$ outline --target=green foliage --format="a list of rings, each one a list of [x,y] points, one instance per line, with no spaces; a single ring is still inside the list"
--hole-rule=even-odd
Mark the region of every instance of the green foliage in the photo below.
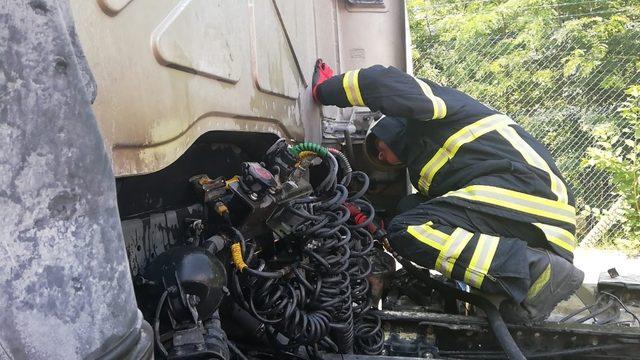
[[[493,107],[510,115],[550,149],[561,171],[574,190],[578,209],[609,209],[617,200],[618,180],[610,168],[599,166],[581,166],[585,153],[600,141],[593,129],[611,125],[618,129],[625,128],[630,121],[616,112],[626,98],[625,89],[634,84],[640,84],[640,0],[407,0],[413,49],[414,73],[466,92]],[[581,211],[582,216],[578,219],[578,238],[588,233],[600,218],[591,211]]]
[[[622,201],[616,214],[610,214],[597,208],[588,209],[599,218],[612,215],[622,223],[621,229],[610,234],[609,241],[617,247],[634,252],[640,252],[640,85],[635,85],[627,90],[628,100],[618,109],[620,117],[624,120],[621,124],[613,122],[606,122],[599,124],[593,128],[592,132],[597,141],[595,145],[587,149],[587,153],[582,165],[605,171],[611,175],[614,186],[613,194]]]
[[[414,48],[415,73],[457,87],[477,96],[503,111],[515,115],[535,109],[551,109],[569,105],[576,107],[593,105],[594,100],[600,103],[612,98],[619,99],[629,78],[640,79],[637,67],[640,44],[638,40],[640,9],[639,1],[605,1],[591,0],[575,1],[559,0],[552,2],[548,0],[472,1],[428,1],[410,0],[408,4]],[[593,91],[584,91],[593,88],[606,89],[597,100],[593,98]],[[630,61],[633,56],[637,61]]]

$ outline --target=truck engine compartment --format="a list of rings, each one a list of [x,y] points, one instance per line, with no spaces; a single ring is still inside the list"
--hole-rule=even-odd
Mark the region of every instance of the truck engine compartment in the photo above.
[[[348,148],[349,158],[339,150],[310,143],[290,144],[269,134],[211,132],[201,137],[178,161],[157,173],[117,179],[118,201],[128,258],[139,308],[154,329],[156,358],[272,359],[449,358],[463,359],[542,358],[632,358],[640,346],[640,321],[620,309],[628,292],[605,288],[594,303],[583,308],[584,313],[533,325],[504,324],[494,305],[474,294],[463,283],[453,282],[391,255],[383,226],[394,213],[388,192],[404,189],[403,173],[380,178],[355,169],[362,159],[354,159],[354,150]]]

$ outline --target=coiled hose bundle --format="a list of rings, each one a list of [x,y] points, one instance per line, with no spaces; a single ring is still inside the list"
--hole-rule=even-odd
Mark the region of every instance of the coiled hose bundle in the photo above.
[[[357,206],[366,217],[363,222],[354,219],[348,225],[352,233],[350,266],[349,271],[351,281],[353,304],[353,309],[355,320],[354,326],[355,348],[356,353],[371,355],[376,355],[382,352],[384,345],[384,339],[381,324],[381,319],[370,311],[373,304],[370,296],[370,284],[367,278],[372,273],[372,264],[369,256],[373,248],[374,242],[372,234],[366,230],[375,217],[375,211],[372,205],[361,198],[367,191],[369,184],[369,178],[365,173],[358,171],[346,173],[341,182],[345,186],[349,186],[351,181],[355,177],[360,179],[363,185],[359,190],[348,197],[349,207]]]
[[[291,153],[297,156],[304,151],[310,151],[322,157],[329,167],[328,174],[316,188],[313,195],[297,199],[286,205],[289,211],[306,220],[294,235],[303,255],[300,260],[284,268],[267,270],[264,261],[255,257],[255,245],[248,243],[237,230],[231,228],[231,234],[235,241],[236,268],[231,277],[231,290],[238,304],[266,325],[268,337],[277,349],[286,350],[304,346],[310,357],[320,358],[320,351],[346,353],[379,354],[383,347],[383,336],[379,318],[370,313],[371,305],[367,276],[371,273],[371,262],[367,257],[373,246],[373,237],[365,230],[368,223],[358,224],[351,220],[350,212],[345,203],[355,204],[361,208],[373,219],[374,213],[373,207],[361,198],[367,190],[369,180],[365,173],[352,172],[351,168],[343,165],[345,175],[341,181],[337,182],[338,162],[332,152],[316,144],[304,143],[291,148]],[[364,184],[358,191],[350,194],[347,188],[355,176]],[[286,342],[278,341],[284,335]],[[344,165],[347,158],[340,157]]]

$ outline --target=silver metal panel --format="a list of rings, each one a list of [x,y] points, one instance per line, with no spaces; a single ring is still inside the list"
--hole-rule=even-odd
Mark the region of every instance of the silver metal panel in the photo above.
[[[348,5],[346,1],[339,1],[339,27],[341,36],[339,44],[340,48],[340,57],[343,69],[352,69],[370,66],[375,64],[392,65],[401,69],[406,70],[406,49],[405,18],[405,5],[403,0],[386,0],[383,8],[373,7],[355,7]]]
[[[239,79],[242,72],[240,58],[242,50],[241,36],[243,24],[235,20],[242,17],[246,6],[241,2],[233,0],[185,0],[175,7],[153,32],[152,37],[152,48],[159,63],[163,65],[232,83],[236,83]],[[208,11],[212,7],[220,11]],[[190,26],[190,24],[200,24],[201,26]],[[199,41],[193,41],[194,37]]]
[[[313,67],[317,58],[316,51],[317,42],[316,39],[316,16],[313,0],[298,0],[294,1],[286,0],[275,0],[276,9],[284,26],[285,32],[293,50],[296,62],[301,69],[305,84],[311,84],[311,72],[307,70]]]
[[[90,0],[70,0],[80,40],[98,85],[97,95],[93,107],[110,154],[116,176],[143,174],[158,171],[176,160],[201,135],[208,131],[220,130],[274,133],[289,139],[321,141],[321,117],[336,118],[340,114],[332,107],[321,108],[312,102],[309,88],[315,59],[320,56],[339,72],[362,64],[383,63],[404,67],[404,19],[398,10],[404,6],[402,1],[389,2],[385,12],[348,12],[342,0]],[[364,61],[346,54],[356,54],[364,48]]]
[[[255,0],[252,9],[251,27],[252,31],[252,44],[254,51],[252,55],[255,66],[254,72],[258,88],[264,92],[283,96],[295,100],[299,96],[298,85],[301,81],[301,74],[294,57],[293,50],[288,41],[286,32],[282,25],[277,9],[271,0]]]

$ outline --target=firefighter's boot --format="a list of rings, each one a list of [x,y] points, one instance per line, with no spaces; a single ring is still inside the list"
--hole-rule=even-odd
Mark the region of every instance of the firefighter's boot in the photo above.
[[[545,250],[533,248],[527,248],[527,258],[529,265],[531,284],[526,297],[520,305],[511,300],[504,301],[499,308],[506,321],[516,323],[532,323],[539,322],[547,318],[558,303],[569,298],[581,285],[585,274],[564,258]]]

